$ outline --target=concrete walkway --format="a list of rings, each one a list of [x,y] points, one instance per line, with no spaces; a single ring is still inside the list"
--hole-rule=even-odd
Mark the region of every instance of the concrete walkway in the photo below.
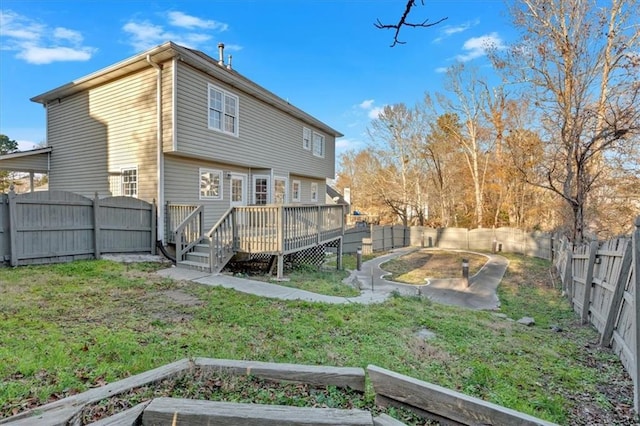
[[[362,293],[356,297],[348,297],[328,296],[276,284],[219,274],[215,274],[174,267],[158,271],[159,275],[179,280],[187,280],[207,285],[229,288],[263,297],[287,300],[301,300],[315,302],[338,304],[354,303],[367,304],[384,302],[393,292],[404,295],[420,295],[438,303],[460,306],[473,309],[497,309],[499,305],[496,290],[508,266],[508,260],[501,256],[486,255],[489,259],[486,265],[475,275],[471,277],[469,287],[464,286],[461,279],[445,279],[433,280],[421,286],[402,284],[385,280],[383,276],[389,274],[382,270],[380,265],[392,258],[417,250],[416,248],[403,248],[363,263],[360,271],[353,271],[345,282],[360,288]]]

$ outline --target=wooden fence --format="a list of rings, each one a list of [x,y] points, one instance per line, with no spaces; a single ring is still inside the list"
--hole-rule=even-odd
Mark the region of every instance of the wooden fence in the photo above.
[[[638,270],[640,263],[640,216],[635,223],[636,229],[631,238],[618,238],[600,243],[596,242],[574,247],[567,241],[563,239],[554,262],[562,281],[563,289],[571,304],[584,323],[591,323],[601,335],[600,344],[613,349],[634,381],[634,405],[636,412],[640,412],[640,333],[637,329],[640,325],[640,274]]]
[[[63,262],[81,259],[96,258],[105,253],[155,253],[156,227],[156,205],[130,197],[115,197],[90,199],[73,193],[61,191],[44,191],[21,194],[17,194],[11,191],[7,194],[0,194],[0,264],[7,262],[12,266]]]
[[[416,247],[489,251],[501,251],[518,253],[550,260],[553,256],[554,246],[554,240],[553,235],[539,232],[529,232],[513,228],[480,229],[450,228],[405,227],[400,225],[386,226],[374,226],[364,228],[352,228],[345,231],[343,246],[343,253],[354,253],[360,246],[365,254],[373,252],[388,250],[395,248],[411,246]]]

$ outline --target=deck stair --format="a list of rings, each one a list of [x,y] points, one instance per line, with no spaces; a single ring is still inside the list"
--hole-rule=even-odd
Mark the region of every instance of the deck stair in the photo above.
[[[192,249],[192,251],[185,253],[184,260],[179,261],[176,266],[180,267],[195,270],[206,272],[210,272],[210,251],[208,241],[203,238],[200,243],[196,244]]]

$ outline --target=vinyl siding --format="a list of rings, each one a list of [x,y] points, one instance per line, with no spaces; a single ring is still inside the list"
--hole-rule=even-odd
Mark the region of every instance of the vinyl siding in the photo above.
[[[43,153],[37,155],[5,159],[2,160],[2,167],[8,170],[33,171],[39,173],[48,170],[48,154]]]
[[[301,176],[291,175],[289,178],[289,200],[291,203],[291,181],[295,180],[299,180],[301,183],[301,190],[300,201],[292,204],[324,204],[326,199],[326,180],[311,179]],[[311,182],[316,182],[318,186],[318,202],[311,202]]]
[[[253,168],[270,168],[275,170],[277,175],[294,174],[323,179],[334,175],[335,138],[292,116],[246,94],[182,63],[177,64],[177,94],[176,107],[177,147],[179,152],[228,164],[235,164]],[[239,97],[239,137],[208,129],[208,84],[213,84]],[[325,136],[325,158],[315,157],[311,151],[302,149],[302,127],[307,127]]]
[[[100,196],[112,195],[109,182],[124,167],[136,166],[138,170],[138,198],[150,201],[157,197],[156,149],[157,145],[156,106],[156,71],[151,68],[63,99],[59,102],[48,103],[48,145],[52,147],[50,182],[51,189],[60,189],[76,192],[89,197],[97,191]],[[165,102],[171,102],[171,96],[165,96]],[[170,122],[164,127],[171,128]]]
[[[201,160],[191,159],[167,155],[165,159],[165,202],[183,204],[204,205],[204,214],[205,230],[211,228],[230,206],[230,180],[225,178],[224,173],[229,172],[248,174],[248,185],[250,189],[250,171],[245,168]],[[200,168],[214,169],[223,171],[222,187],[222,200],[200,200],[199,195],[199,177]]]

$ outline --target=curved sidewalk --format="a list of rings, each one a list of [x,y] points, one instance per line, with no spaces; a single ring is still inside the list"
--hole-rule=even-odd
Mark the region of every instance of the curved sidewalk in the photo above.
[[[344,281],[360,287],[361,295],[349,298],[324,295],[276,284],[219,274],[214,275],[202,272],[174,267],[158,271],[160,275],[180,280],[188,280],[206,285],[219,286],[263,297],[287,300],[302,300],[306,301],[337,304],[356,303],[367,304],[384,302],[394,293],[405,295],[420,295],[438,303],[460,306],[473,309],[497,309],[499,305],[496,290],[508,266],[508,260],[501,256],[486,255],[489,259],[483,268],[471,278],[469,287],[463,286],[460,279],[451,279],[433,280],[421,286],[403,284],[385,280],[383,276],[389,274],[382,270],[380,265],[395,257],[417,250],[417,248],[403,248],[363,263],[360,271],[354,271]]]

